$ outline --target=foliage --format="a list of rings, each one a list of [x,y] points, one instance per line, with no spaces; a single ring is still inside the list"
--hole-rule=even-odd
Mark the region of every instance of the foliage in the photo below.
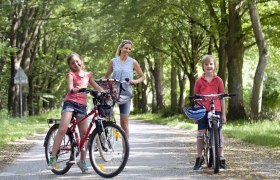
[[[219,44],[219,30],[227,31],[222,25],[221,8],[222,1],[210,1],[217,18],[212,17],[207,7],[207,1],[169,0],[134,1],[128,0],[113,1],[109,0],[98,1],[94,0],[81,1],[77,0],[60,1],[45,1],[31,0],[29,1],[0,1],[0,8],[0,54],[6,59],[0,79],[0,91],[2,107],[6,107],[9,87],[8,83],[12,80],[10,69],[11,69],[10,53],[18,50],[8,46],[12,13],[15,7],[21,3],[25,3],[26,7],[39,7],[37,11],[43,11],[46,7],[42,4],[52,5],[56,2],[54,10],[49,19],[44,19],[42,28],[38,35],[39,47],[31,47],[32,52],[38,50],[35,60],[30,66],[28,77],[33,77],[31,81],[34,85],[34,99],[33,104],[40,104],[40,112],[44,111],[41,104],[53,101],[58,105],[64,97],[66,86],[65,75],[69,69],[65,59],[69,53],[75,51],[83,56],[88,71],[92,72],[94,78],[98,78],[104,75],[109,61],[115,54],[116,48],[122,39],[131,39],[135,45],[131,55],[139,61],[146,65],[145,73],[148,81],[150,77],[150,70],[155,64],[155,60],[160,58],[164,63],[164,90],[165,104],[164,117],[175,114],[170,107],[170,78],[171,60],[176,61],[178,69],[190,78],[197,74],[196,65],[202,55],[208,53],[208,46],[213,45],[213,54],[218,57],[217,52]],[[269,45],[271,57],[268,66],[269,71],[279,72],[279,51],[279,15],[280,10],[279,1],[272,0],[268,1],[257,1],[263,29]],[[245,2],[242,6],[243,13],[242,22],[244,41],[247,49],[244,59],[243,73],[245,108],[249,114],[250,94],[254,76],[255,68],[258,58],[250,21]],[[268,113],[280,107],[277,98],[270,99],[279,93],[278,84],[274,80],[273,85],[265,84],[264,91],[268,96],[263,98],[263,113]],[[267,73],[267,82],[278,76],[278,74]],[[147,82],[149,98],[153,88],[153,83]],[[191,84],[186,84],[184,93],[190,92]],[[32,90],[25,87],[26,95]],[[215,38],[211,45],[210,38]],[[194,46],[196,42],[201,46]],[[38,16],[36,20],[42,20]]]
[[[263,104],[265,114],[268,115],[272,113],[272,115],[277,115],[277,111],[278,113],[280,109],[280,74],[277,72],[270,71],[270,73],[267,77],[266,81],[264,82],[263,99],[262,106]]]

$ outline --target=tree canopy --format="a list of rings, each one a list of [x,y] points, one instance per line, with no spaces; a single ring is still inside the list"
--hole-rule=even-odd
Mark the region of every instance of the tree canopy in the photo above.
[[[114,57],[118,44],[124,39],[129,39],[133,41],[134,45],[131,56],[139,62],[147,77],[145,82],[135,87],[133,103],[135,112],[158,112],[165,111],[171,113],[181,112],[181,108],[189,103],[186,97],[192,94],[196,78],[202,75],[200,60],[205,54],[213,54],[219,62],[217,74],[224,80],[227,91],[237,93],[237,97],[229,100],[228,107],[228,115],[231,120],[252,118],[275,117],[280,108],[279,67],[279,31],[280,10],[279,1],[275,0],[262,1],[258,0],[220,0],[216,1],[202,0],[197,1],[185,0],[119,0],[115,1],[107,0],[100,1],[94,0],[5,0],[0,2],[0,35],[1,39],[0,46],[0,109],[7,109],[15,117],[19,112],[19,86],[15,84],[13,79],[20,66],[28,76],[28,85],[23,87],[23,108],[25,115],[33,115],[54,107],[59,107],[66,91],[65,75],[69,70],[66,60],[67,55],[72,52],[80,53],[85,61],[87,71],[91,72],[96,79],[103,77],[110,59]],[[267,64],[261,68],[259,64],[264,61],[262,52],[265,48],[260,49],[259,42],[260,37],[267,43]],[[264,35],[259,37],[255,30],[259,21],[258,31]]]

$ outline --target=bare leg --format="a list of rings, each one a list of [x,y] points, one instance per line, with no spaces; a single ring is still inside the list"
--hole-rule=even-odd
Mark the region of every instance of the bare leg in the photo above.
[[[58,131],[55,137],[52,151],[52,156],[56,156],[56,155],[61,144],[63,138],[66,132],[67,132],[68,126],[71,120],[72,114],[72,112],[65,112],[63,113],[62,114],[61,119]]]
[[[80,123],[79,124],[80,137],[81,139],[84,138],[85,135],[87,130],[88,126],[87,120],[85,120]],[[87,140],[84,145],[84,148],[82,148],[81,153],[81,160],[86,160],[87,146]]]
[[[203,156],[202,153],[204,146],[204,141],[203,136],[205,132],[205,130],[199,130],[197,133],[197,157],[201,157]]]
[[[120,115],[120,123],[122,128],[125,132],[127,136],[128,139],[129,137],[129,123],[128,125],[129,117],[128,116]]]
[[[224,157],[224,149],[223,151],[224,143],[224,139],[222,131],[222,128],[220,131],[220,145],[218,153],[219,151],[219,156],[222,160]]]

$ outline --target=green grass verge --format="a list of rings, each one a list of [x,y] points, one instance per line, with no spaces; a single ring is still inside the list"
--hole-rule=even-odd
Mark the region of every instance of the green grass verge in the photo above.
[[[223,132],[225,136],[235,138],[249,143],[266,146],[280,148],[280,120],[276,121],[264,120],[256,122],[251,123],[245,120],[233,121],[235,122],[228,121],[228,123],[223,126]],[[147,113],[149,114],[144,114],[132,115],[131,118],[136,119],[143,120],[147,122],[159,124],[172,126],[173,127],[177,127],[185,129],[190,129],[194,130],[197,129],[197,125],[190,120],[186,118],[182,115],[177,115],[170,117],[163,117],[158,114],[153,114]]]
[[[10,118],[7,114],[6,112],[0,112],[0,125],[1,123],[0,130],[0,150],[2,149],[6,149],[10,146],[8,146],[9,142],[12,142],[32,135],[35,133],[45,133],[48,127],[47,120],[47,118],[57,118],[60,116],[54,116],[54,114],[59,114],[58,110],[56,110],[41,115],[39,116],[26,116],[20,119],[21,118]]]
[[[226,136],[235,138],[240,139],[247,142],[255,144],[260,145],[275,147],[280,147],[280,121],[275,121],[264,120],[260,121],[251,123],[246,121],[242,121],[232,122],[224,126],[223,131]]]

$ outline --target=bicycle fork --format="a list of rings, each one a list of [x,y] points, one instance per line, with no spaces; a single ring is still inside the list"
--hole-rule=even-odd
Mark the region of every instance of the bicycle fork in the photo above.
[[[106,152],[109,150],[105,147],[105,144],[104,146],[105,141],[107,141],[108,147],[109,148],[111,148],[112,147],[109,139],[110,138],[109,135],[108,129],[105,129],[103,124],[102,119],[98,119],[97,121],[96,119],[96,124],[99,140],[99,141],[103,150]],[[102,136],[102,132],[104,132],[103,134]],[[104,142],[103,140],[104,138]]]

